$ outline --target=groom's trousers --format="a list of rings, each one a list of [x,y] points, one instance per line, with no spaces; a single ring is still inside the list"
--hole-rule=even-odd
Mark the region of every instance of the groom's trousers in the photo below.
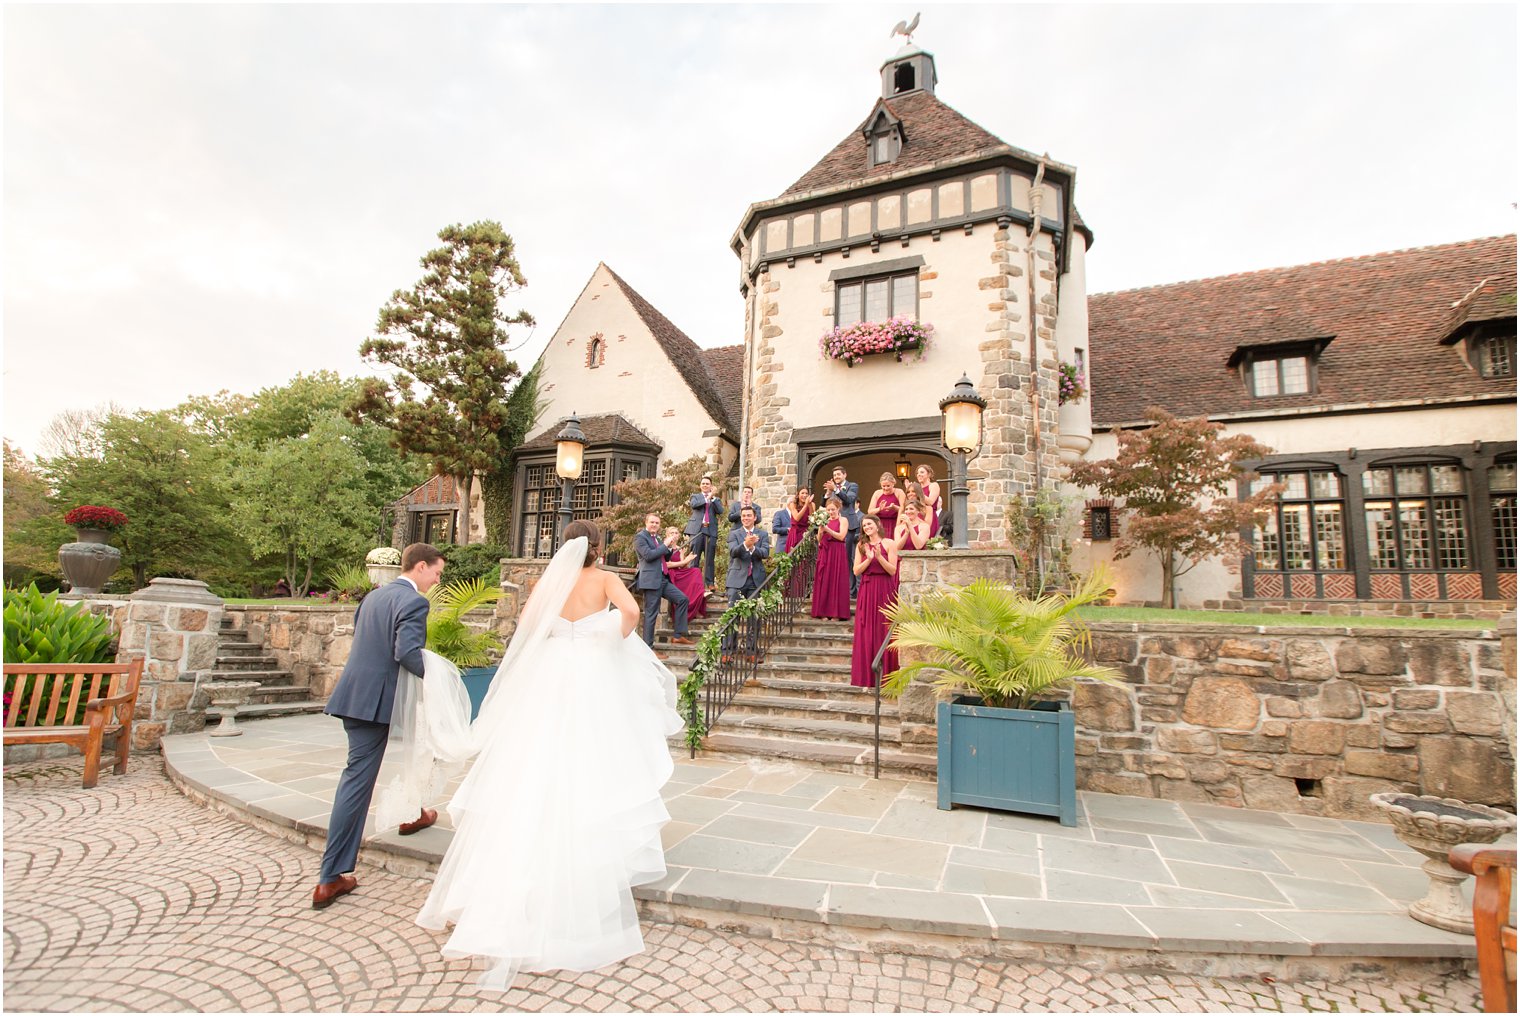
[[[334,800],[318,883],[326,884],[355,869],[365,822],[387,743],[390,725],[344,717],[343,722],[349,745],[347,763],[340,777]]]

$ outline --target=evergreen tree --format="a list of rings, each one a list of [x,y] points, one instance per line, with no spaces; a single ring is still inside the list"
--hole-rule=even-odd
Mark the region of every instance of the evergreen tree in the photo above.
[[[444,243],[420,259],[426,274],[410,290],[397,290],[379,313],[376,336],[365,340],[359,349],[364,358],[397,369],[394,379],[366,378],[349,411],[350,420],[378,422],[391,430],[395,447],[427,458],[436,473],[455,477],[461,491],[461,529],[467,542],[470,530],[470,506],[475,474],[495,468],[503,453],[500,434],[508,421],[507,397],[520,369],[505,354],[509,325],[534,323],[527,311],[506,315],[500,301],[526,285],[511,238],[497,222],[483,221],[468,226],[451,224],[437,234]]]

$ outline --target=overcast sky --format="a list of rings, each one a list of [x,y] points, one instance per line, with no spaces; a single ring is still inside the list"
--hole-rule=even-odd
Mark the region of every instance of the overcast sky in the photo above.
[[[54,412],[114,401],[155,409],[222,389],[249,392],[313,369],[366,373],[357,351],[389,294],[419,278],[418,259],[448,222],[496,219],[514,236],[529,286],[517,302],[540,321],[517,354],[525,368],[542,348],[601,259],[705,347],[740,342],[743,310],[729,239],[748,203],[776,196],[857,126],[874,104],[894,22],[924,10],[916,41],[936,56],[940,98],[1005,141],[1077,167],[1076,203],[1097,237],[1087,263],[1090,293],[1514,232],[1517,200],[1515,6],[896,6],[7,6],[4,12],[4,435],[30,452]]]

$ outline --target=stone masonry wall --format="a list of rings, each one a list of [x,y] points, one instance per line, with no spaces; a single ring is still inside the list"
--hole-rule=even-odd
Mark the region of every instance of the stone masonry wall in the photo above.
[[[1093,623],[1092,656],[1120,672],[1117,683],[1079,682],[1071,692],[1077,723],[1078,786],[1085,790],[1299,813],[1384,820],[1367,803],[1368,794],[1384,791],[1427,793],[1513,809],[1515,805],[1513,621],[1499,632],[1415,629]],[[1008,582],[1014,573],[1011,555],[990,551],[924,551],[903,554],[899,595],[912,602],[937,586],[965,584],[979,577]],[[936,691],[922,675],[898,701],[903,741],[921,752],[936,743]],[[913,650],[903,651],[904,663],[920,657]]]
[[[1366,798],[1380,791],[1426,793],[1514,809],[1515,755],[1504,734],[1502,692],[1506,683],[1499,639],[1489,633],[1417,630],[1269,628],[1265,627],[1094,624],[1093,657],[1121,671],[1119,683],[1080,682],[1072,697],[1078,720],[1078,783],[1083,789],[1310,814],[1377,818]]]

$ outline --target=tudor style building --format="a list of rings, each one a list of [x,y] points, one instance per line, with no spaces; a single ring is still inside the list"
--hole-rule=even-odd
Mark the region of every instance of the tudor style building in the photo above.
[[[745,410],[740,468],[763,504],[779,504],[798,483],[817,485],[833,466],[843,464],[866,492],[875,488],[877,474],[899,456],[930,464],[945,478],[938,402],[965,372],[988,401],[982,454],[974,463],[968,532],[974,544],[999,545],[1005,541],[1005,510],[1010,499],[1055,483],[1060,462],[1056,365],[1085,345],[1084,254],[1092,237],[1075,213],[1075,172],[1070,166],[1012,147],[940,101],[933,55],[909,45],[881,66],[881,93],[861,123],[780,196],[749,206],[729,244],[740,261],[740,286],[745,298]],[[933,325],[933,339],[920,358],[873,354],[858,365],[820,357],[820,338],[835,326],[900,316]],[[1068,414],[1073,441],[1084,446],[1088,430],[1085,405]]]
[[[1512,235],[1092,296],[1090,301],[1093,417],[1100,432],[1089,456],[1108,457],[1117,450],[1116,430],[1141,424],[1148,406],[1223,422],[1229,434],[1249,434],[1274,451],[1257,465],[1264,480],[1286,487],[1276,510],[1250,537],[1255,551],[1242,562],[1208,561],[1179,580],[1179,605],[1202,605],[1222,601],[1367,601],[1515,600],[1516,593],[1516,238]],[[1147,553],[1113,563],[1121,600],[1159,599],[1159,563]],[[1120,520],[1105,503],[1089,504],[1090,543],[1077,558],[1078,568],[1108,557]]]

